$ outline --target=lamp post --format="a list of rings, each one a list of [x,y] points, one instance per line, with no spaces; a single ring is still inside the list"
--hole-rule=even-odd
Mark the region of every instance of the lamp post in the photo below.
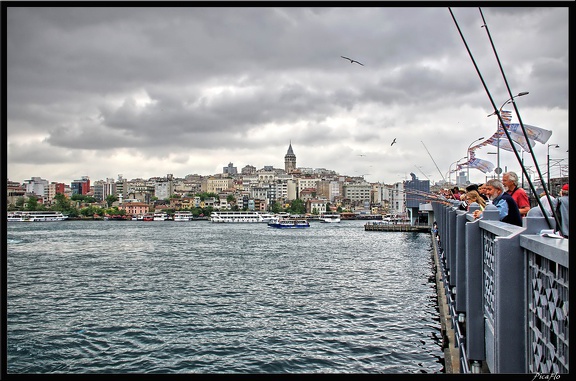
[[[488,115],[488,117],[489,117],[496,114],[500,114],[502,110],[503,107],[507,104],[513,102],[514,98],[522,96],[529,94],[529,92],[520,92],[503,103],[497,112],[496,111]],[[498,179],[500,179],[500,175],[502,171],[500,167],[500,136],[498,133],[497,144],[497,167],[495,170]],[[499,132],[499,128],[500,124],[499,117],[497,120],[497,133]]]
[[[481,140],[485,138],[484,137],[480,137],[472,142],[469,146],[467,150],[467,159],[468,163],[467,170],[467,183],[470,183],[470,179],[469,174],[470,173],[469,168],[470,170],[469,161],[470,160],[469,153],[470,147],[476,142]]]
[[[462,160],[467,158],[468,157],[464,157],[460,159],[459,159],[456,161],[450,164],[448,175],[449,182],[451,185],[451,168],[453,164],[456,164]]]
[[[448,181],[451,185],[452,183],[451,177],[452,173],[452,166],[453,164],[457,164],[460,160],[465,159],[466,159],[466,156],[465,156],[461,159],[459,159],[454,162],[452,164],[451,163],[449,168],[448,166]]]
[[[547,184],[546,184],[549,191],[550,191],[550,147],[553,146],[555,147],[553,148],[559,148],[561,147],[557,144],[548,144],[547,147]]]
[[[525,151],[522,148],[521,150],[521,164],[523,168],[524,166],[524,162],[523,155]],[[524,171],[522,171],[522,177],[521,184],[522,190],[524,187]]]

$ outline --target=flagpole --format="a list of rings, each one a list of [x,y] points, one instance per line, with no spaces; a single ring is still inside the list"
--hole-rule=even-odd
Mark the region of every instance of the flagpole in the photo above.
[[[470,148],[474,143],[483,139],[484,139],[484,137],[480,137],[472,142],[469,146],[467,150],[467,159],[468,163],[467,170],[467,179],[468,185],[470,182],[470,176],[469,178],[470,170],[469,172],[470,166],[470,157],[469,152]]]

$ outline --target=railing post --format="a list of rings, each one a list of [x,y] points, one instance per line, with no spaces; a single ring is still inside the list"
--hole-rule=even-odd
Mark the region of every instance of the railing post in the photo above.
[[[447,232],[448,237],[445,248],[446,254],[446,268],[448,272],[448,277],[449,285],[451,289],[455,286],[456,258],[456,209],[452,207],[449,209],[447,221]]]
[[[466,305],[465,297],[467,280],[466,275],[466,255],[465,251],[466,247],[465,234],[465,225],[467,220],[465,211],[456,211],[455,230],[455,267],[452,273],[455,280],[455,290],[456,294],[455,297],[455,308],[457,312],[464,312]]]
[[[497,221],[480,221],[483,253],[483,308],[485,323],[485,343],[486,362],[491,373],[526,373],[526,258],[520,246],[520,236],[524,228],[500,222],[498,209],[493,205],[488,205],[483,213],[483,220],[492,219]]]
[[[472,220],[465,225],[466,243],[466,276],[467,280],[466,295],[466,347],[469,360],[480,361],[485,361],[485,343],[483,305],[483,253],[481,235],[479,224],[479,220],[470,216],[468,217]],[[469,213],[471,213],[479,208],[477,204],[473,203],[470,207]]]

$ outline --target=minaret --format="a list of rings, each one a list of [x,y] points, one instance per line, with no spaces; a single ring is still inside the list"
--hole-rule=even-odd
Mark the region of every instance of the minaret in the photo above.
[[[292,149],[291,142],[290,142],[288,150],[286,155],[285,156],[285,169],[286,173],[290,173],[296,169],[296,157]]]

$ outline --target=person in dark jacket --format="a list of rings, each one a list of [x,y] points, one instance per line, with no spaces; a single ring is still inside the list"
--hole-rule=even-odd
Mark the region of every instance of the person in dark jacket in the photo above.
[[[501,181],[496,179],[491,179],[486,182],[485,187],[486,194],[493,205],[494,205],[499,209],[500,221],[519,226],[522,226],[522,218],[520,214],[518,206],[512,197],[504,191],[504,187]],[[480,210],[476,210],[473,214],[475,218],[479,218],[482,213]]]

